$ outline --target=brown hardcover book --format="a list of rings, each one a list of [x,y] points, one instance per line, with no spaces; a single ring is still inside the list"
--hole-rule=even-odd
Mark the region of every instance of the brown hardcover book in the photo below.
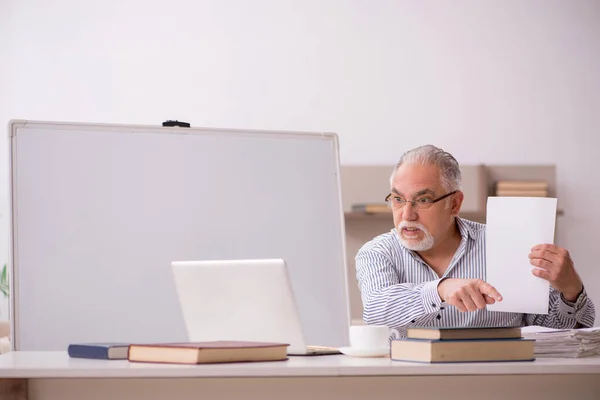
[[[222,363],[239,362],[274,361],[287,360],[287,348],[290,344],[259,342],[229,341],[212,341],[210,342],[172,343],[142,344],[130,344],[128,354],[128,360],[134,362],[172,363],[187,364]]]
[[[547,181],[496,181],[496,189],[499,190],[547,190],[549,185]]]
[[[417,327],[407,328],[407,337],[415,339],[451,340],[472,339],[502,339],[521,338],[521,327],[481,327],[473,328],[469,327],[463,328]]]
[[[429,363],[464,362],[524,361],[530,361],[535,359],[534,352],[534,346],[535,340],[521,339],[487,339],[465,340],[438,340],[416,339],[396,339],[391,341],[390,358],[396,361],[409,361]]]

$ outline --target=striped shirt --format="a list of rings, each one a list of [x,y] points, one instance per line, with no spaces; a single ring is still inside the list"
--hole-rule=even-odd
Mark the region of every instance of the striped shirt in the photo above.
[[[584,290],[575,303],[566,301],[558,291],[550,287],[549,314],[526,314],[490,311],[482,309],[471,312],[462,312],[441,300],[437,291],[438,283],[445,278],[474,279],[486,280],[485,253],[485,225],[463,219],[456,218],[461,237],[461,242],[451,262],[441,278],[421,259],[417,253],[406,248],[401,244],[395,229],[376,237],[361,247],[356,256],[356,274],[362,298],[364,312],[363,317],[366,324],[388,325],[396,337],[405,337],[407,327],[417,326],[440,327],[470,327],[539,325],[554,328],[573,328],[579,324],[585,327],[593,327],[595,316],[594,306]]]

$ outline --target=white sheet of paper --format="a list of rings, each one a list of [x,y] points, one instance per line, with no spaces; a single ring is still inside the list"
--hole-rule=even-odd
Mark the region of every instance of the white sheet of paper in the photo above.
[[[549,302],[549,282],[532,274],[532,269],[537,268],[530,264],[528,256],[533,246],[546,243],[553,244],[554,239],[557,202],[557,198],[525,197],[489,197],[487,203],[486,232],[486,281],[496,288],[502,296],[503,300],[487,307],[489,311],[496,311],[541,314],[547,314]]]

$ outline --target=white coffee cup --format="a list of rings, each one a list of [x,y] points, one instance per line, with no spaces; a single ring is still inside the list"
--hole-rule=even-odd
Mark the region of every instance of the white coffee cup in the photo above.
[[[390,330],[387,326],[379,325],[351,325],[349,331],[349,335],[350,345],[352,348],[366,350],[380,350],[389,348]]]

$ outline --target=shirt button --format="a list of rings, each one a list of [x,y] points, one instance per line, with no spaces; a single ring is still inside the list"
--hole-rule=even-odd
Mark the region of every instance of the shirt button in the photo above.
[[[441,315],[437,315],[437,317],[436,317],[438,320],[441,319]]]
[[[432,303],[432,307],[436,307],[436,304],[434,303]]]

